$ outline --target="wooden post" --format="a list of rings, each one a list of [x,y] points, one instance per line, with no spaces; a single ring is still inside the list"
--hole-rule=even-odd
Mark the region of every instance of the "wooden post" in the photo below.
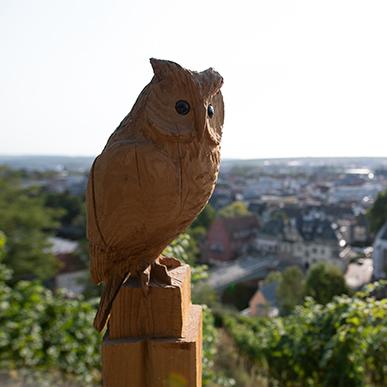
[[[136,281],[129,279],[121,288],[113,304],[107,332],[104,339],[102,351],[103,367],[103,386],[111,387],[200,387],[202,375],[201,363],[202,351],[202,311],[200,306],[191,304],[190,277],[190,268],[187,264],[168,270],[172,278],[172,285],[160,285],[151,281],[148,294],[144,295],[143,291]]]

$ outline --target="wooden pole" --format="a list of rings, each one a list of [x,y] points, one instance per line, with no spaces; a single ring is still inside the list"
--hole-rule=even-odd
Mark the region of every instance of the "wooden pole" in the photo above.
[[[187,264],[168,270],[172,280],[172,285],[161,285],[151,282],[147,296],[136,281],[129,279],[121,288],[113,304],[111,315],[102,348],[103,370],[103,385],[109,387],[202,387],[202,369],[201,361],[202,353],[202,311],[200,306],[191,304],[190,275],[190,268]]]

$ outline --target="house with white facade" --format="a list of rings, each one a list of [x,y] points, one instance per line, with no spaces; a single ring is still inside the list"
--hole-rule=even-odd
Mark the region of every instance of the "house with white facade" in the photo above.
[[[255,246],[257,251],[262,254],[271,254],[276,256],[280,259],[295,261],[307,268],[318,261],[330,261],[345,270],[346,263],[340,257],[340,253],[346,247],[346,242],[343,238],[338,227],[319,213],[310,212],[306,214],[299,213],[294,217],[276,217],[264,224],[258,233]]]

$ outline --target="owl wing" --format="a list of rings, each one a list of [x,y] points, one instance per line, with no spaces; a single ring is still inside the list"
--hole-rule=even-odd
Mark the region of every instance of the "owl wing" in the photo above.
[[[110,270],[111,265],[119,258],[120,252],[124,250],[130,253],[135,248],[138,237],[144,231],[144,217],[142,213],[140,183],[138,179],[137,162],[137,146],[133,144],[123,144],[108,148],[97,157],[92,167],[88,185],[87,195],[88,223],[87,232],[91,247],[91,272],[95,281],[100,283]],[[128,234],[133,237],[128,240]]]
[[[88,237],[92,249],[91,270],[93,279],[97,282],[102,281],[117,263],[124,258],[128,260],[132,256],[142,256],[152,249],[156,244],[162,244],[161,238],[167,239],[180,210],[179,174],[177,166],[172,159],[149,143],[119,143],[111,146],[103,151],[94,162],[90,175],[87,194],[88,220]],[[109,254],[99,252],[100,250],[109,251]]]

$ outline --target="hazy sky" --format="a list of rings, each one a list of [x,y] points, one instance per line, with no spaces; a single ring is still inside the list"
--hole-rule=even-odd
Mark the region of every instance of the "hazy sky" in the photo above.
[[[138,94],[153,75],[148,59],[154,57],[173,60],[190,69],[200,71],[212,66],[223,75],[226,112],[222,153],[224,157],[251,158],[305,156],[387,156],[387,1],[366,0],[244,1],[176,1],[18,0],[0,0],[0,154],[39,154],[94,155],[100,152],[108,137],[131,108]]]

